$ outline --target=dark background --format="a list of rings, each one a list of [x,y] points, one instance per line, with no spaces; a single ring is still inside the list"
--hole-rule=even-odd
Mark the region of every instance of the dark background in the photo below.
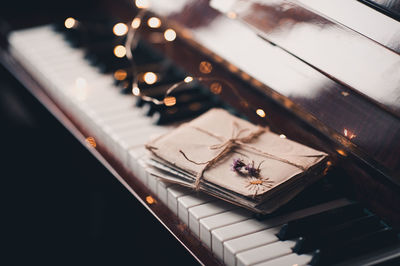
[[[0,65],[0,167],[1,222],[0,243],[0,265],[135,265],[178,264],[185,265],[196,264],[195,260],[178,242],[86,149],[28,92]],[[38,21],[46,22],[75,12],[82,9],[96,9],[95,1],[45,1],[8,1],[1,4],[0,13],[1,28],[9,27],[4,21],[27,26]]]

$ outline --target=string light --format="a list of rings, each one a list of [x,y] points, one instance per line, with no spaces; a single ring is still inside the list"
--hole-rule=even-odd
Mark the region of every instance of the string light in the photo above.
[[[151,196],[146,196],[146,202],[150,205],[157,203],[156,202],[156,200]]]
[[[128,31],[128,26],[126,24],[122,23],[118,23],[114,25],[113,29],[113,33],[117,36],[124,36]]]
[[[236,19],[237,18],[237,14],[235,12],[231,11],[227,13],[227,16],[232,19]]]
[[[266,115],[263,109],[257,109],[256,112],[257,115],[263,118],[266,116]]]
[[[64,24],[66,28],[70,29],[76,26],[77,22],[74,18],[70,17],[69,17],[65,20]]]
[[[211,84],[210,87],[211,92],[215,94],[220,94],[222,91],[222,85],[219,83],[217,82],[215,82]]]
[[[116,47],[115,45],[114,51],[114,55],[119,58],[121,58],[125,56],[126,54],[126,48],[122,45],[117,45]]]
[[[151,5],[150,4],[148,0],[136,0],[135,3],[136,6],[141,9],[146,8],[147,8]]]
[[[184,80],[185,83],[189,83],[193,81],[193,77],[189,76],[187,76]]]
[[[164,104],[167,106],[172,106],[176,104],[176,98],[172,96],[167,96],[169,97],[165,97],[164,100]]]
[[[133,95],[138,96],[140,95],[140,89],[139,88],[135,86],[135,87],[132,88],[132,91]]]
[[[133,19],[131,25],[133,29],[136,29],[140,27],[141,23],[141,19],[136,17],[136,18]]]
[[[285,139],[286,137],[286,135],[282,134],[281,134],[278,136],[282,139]]]
[[[97,146],[95,139],[92,137],[87,137],[85,140],[88,145],[94,148]]]
[[[175,40],[177,35],[176,36],[176,32],[172,29],[167,29],[164,33],[164,37],[166,40],[171,42]]]
[[[157,75],[155,73],[151,72],[147,72],[143,75],[143,79],[145,83],[150,85],[155,83],[157,80]]]
[[[199,69],[201,73],[207,74],[211,73],[212,69],[212,67],[211,63],[206,61],[201,61],[199,65]]]
[[[125,79],[126,79],[127,75],[127,72],[126,71],[122,69],[119,69],[115,71],[114,74],[114,78],[117,80],[121,81]]]
[[[152,17],[148,19],[147,23],[150,28],[159,28],[161,25],[161,20],[159,18],[155,17]]]

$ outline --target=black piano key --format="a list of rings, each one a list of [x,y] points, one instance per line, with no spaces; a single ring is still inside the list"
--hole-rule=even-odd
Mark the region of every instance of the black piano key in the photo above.
[[[194,102],[186,106],[178,107],[173,106],[168,108],[165,112],[159,113],[158,112],[153,115],[154,123],[159,125],[168,124],[195,117],[214,107],[218,107],[220,104],[216,102],[212,101],[206,101],[204,102]]]
[[[345,222],[355,218],[360,217],[367,215],[366,211],[359,204],[355,203],[353,204],[320,213],[299,219],[291,221],[283,225],[280,231],[277,236],[282,240],[286,240],[296,238],[309,233],[318,229],[319,230],[326,227],[337,224]]]
[[[138,87],[142,94],[161,100],[165,94],[168,89],[175,84],[182,81],[186,76],[183,72],[178,71],[174,70],[174,71],[169,70],[164,73],[155,73],[157,76],[157,81],[152,84],[148,84],[139,79],[138,83]],[[130,80],[126,80],[126,82],[120,83],[121,87],[122,93],[127,94],[131,93],[132,85],[132,77]],[[141,73],[138,75],[142,75],[145,73]]]
[[[176,101],[175,107],[180,108],[191,104],[195,102],[199,102],[212,101],[211,97],[210,96],[199,90],[197,91],[193,90],[193,91],[180,94],[181,95],[169,96],[171,97],[175,97]],[[165,105],[157,105],[153,103],[147,103],[148,107],[148,110],[144,114],[148,116],[152,116],[155,112],[163,113],[167,111],[169,107]]]
[[[293,251],[299,254],[302,254],[310,252],[318,248],[324,247],[335,246],[339,245],[357,237],[376,231],[384,227],[380,222],[380,219],[376,216],[371,214],[367,216],[352,220],[348,222],[341,224],[336,225],[326,228],[319,228],[310,234],[300,237],[297,241]]]
[[[167,71],[168,68],[171,67],[171,63],[166,60],[164,60],[164,61],[156,63],[151,64],[139,65],[135,65],[135,69],[136,73],[152,72],[156,73],[159,72],[163,72]],[[133,71],[132,66],[123,69],[119,69],[115,71],[122,71],[126,73],[126,75],[123,79],[116,77],[114,72],[114,80],[116,85],[121,85],[125,81],[132,82],[133,75]]]
[[[376,251],[395,244],[399,241],[398,237],[396,233],[391,227],[385,227],[380,230],[373,232],[351,240],[345,243],[341,243],[335,246],[331,246],[319,249],[314,252],[310,265],[330,265],[350,259],[355,257],[360,256],[369,252]]]
[[[277,210],[270,214],[255,214],[253,215],[256,219],[261,220],[268,219],[274,217],[283,215],[299,210],[308,208],[339,199],[344,197],[330,184],[327,177],[325,177],[315,183],[307,188],[293,199],[283,206]],[[229,109],[228,105],[226,108],[224,109]],[[235,111],[232,112],[235,113]]]

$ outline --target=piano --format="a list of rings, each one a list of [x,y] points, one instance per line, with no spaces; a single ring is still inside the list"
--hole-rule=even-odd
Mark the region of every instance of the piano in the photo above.
[[[370,0],[252,0],[121,1],[96,1],[96,6],[84,5],[60,16],[37,17],[28,23],[10,19],[1,34],[0,62],[88,149],[131,193],[202,265],[400,265],[400,75],[400,1]],[[262,216],[188,189],[165,183],[149,174],[145,162],[144,144],[150,138],[165,132],[213,107],[224,108],[257,124],[266,125],[283,138],[289,138],[329,153],[332,159],[332,166],[323,178],[274,213]],[[171,92],[170,96],[163,98],[167,89],[180,83],[184,89]],[[134,34],[132,43],[126,40]],[[140,98],[139,94],[152,98]]]

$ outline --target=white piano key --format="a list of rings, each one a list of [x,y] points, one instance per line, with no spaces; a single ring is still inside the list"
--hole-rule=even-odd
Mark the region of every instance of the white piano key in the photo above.
[[[218,228],[228,225],[243,221],[251,218],[251,212],[241,208],[214,215],[200,220],[200,238],[204,244],[210,248],[212,248],[212,239],[211,235],[212,231]]]
[[[300,255],[292,253],[292,254],[284,256],[274,259],[255,264],[255,266],[301,266],[308,265],[312,258],[312,256],[306,254]]]
[[[221,200],[217,200],[212,202],[193,207],[189,209],[189,227],[194,234],[199,237],[200,237],[200,220],[207,217],[231,210],[237,207],[234,205]]]
[[[148,168],[145,162],[144,161],[139,159],[138,161],[138,165],[139,167],[137,172],[135,173],[137,178],[141,180],[143,182],[141,183],[147,184],[147,180],[148,174],[147,168]]]
[[[287,241],[280,241],[270,244],[266,245],[246,251],[237,254],[237,265],[240,266],[252,265],[258,263],[291,254],[294,246],[296,242],[289,240]]]
[[[276,227],[254,233],[230,240],[224,243],[224,262],[228,265],[236,265],[236,254],[244,251],[264,245],[279,241],[278,237],[276,235],[279,231],[281,226]]]
[[[159,180],[159,181],[157,185],[157,195],[160,200],[166,205],[168,205],[168,193],[167,188],[173,186],[174,184],[162,181],[163,180]]]
[[[147,178],[147,187],[155,194],[157,194],[157,187],[159,178],[156,177],[150,174],[149,174]]]
[[[189,223],[189,208],[200,205],[205,203],[210,202],[215,200],[215,198],[200,192],[181,197],[178,200],[178,216],[187,226]]]
[[[223,260],[224,256],[223,251],[224,253],[224,247],[223,245],[225,241],[239,237],[276,226],[284,223],[286,221],[278,218],[264,221],[259,221],[255,219],[251,219],[247,220],[220,228],[212,231],[212,250],[216,255],[219,259]]]
[[[139,162],[138,164],[139,159],[142,159],[145,154],[146,151],[144,147],[140,146],[139,147],[133,148],[130,149],[128,153],[129,160],[128,161],[128,168],[132,173],[136,174],[139,170]]]
[[[235,207],[227,203],[218,200],[213,202],[201,201],[192,194],[193,190],[162,182],[158,178],[150,177],[144,158],[146,152],[143,146],[151,136],[165,132],[166,128],[150,125],[158,114],[151,118],[141,116],[141,108],[134,106],[135,98],[129,95],[122,95],[114,84],[112,76],[102,74],[94,67],[90,66],[84,58],[84,50],[72,48],[63,39],[62,35],[53,31],[49,26],[13,33],[10,38],[12,49],[20,60],[46,88],[47,92],[59,102],[69,112],[93,134],[100,143],[106,147],[145,184],[176,214],[186,223],[189,227],[205,244],[224,257],[224,252],[228,263],[233,261],[231,255],[242,255],[244,264],[248,262],[247,253],[253,250],[251,246],[264,245],[275,238],[271,235],[260,237],[267,231],[273,229],[259,229],[267,224],[273,226],[271,221],[253,222],[250,212]],[[76,83],[78,78],[85,78],[87,86],[83,89],[77,88]],[[247,229],[242,225],[246,222],[264,225],[260,227]],[[235,229],[237,227],[242,229],[229,233],[227,228]],[[295,253],[281,258],[291,259]]]
[[[191,189],[179,186],[173,186],[168,188],[167,187],[168,195],[168,206],[171,211],[175,214],[177,215],[178,213],[178,198],[193,193],[193,191]]]
[[[145,127],[143,127],[138,129],[137,128],[137,132],[134,132],[135,136],[129,137],[129,136],[121,138],[120,138],[116,144],[116,149],[117,153],[116,155],[125,166],[127,166],[129,162],[129,150],[132,148],[139,146],[143,146],[150,138],[154,136],[158,136],[161,132],[160,131],[156,132],[155,133],[154,128],[150,127],[149,128]],[[139,132],[141,134],[135,134]]]
[[[277,226],[282,224],[293,219],[301,218],[309,215],[340,206],[346,202],[342,200],[337,200],[330,202],[311,207],[286,214],[281,216],[270,218],[260,221],[255,219],[251,219],[241,222],[223,227],[212,231],[212,249],[215,254],[221,259],[223,259],[223,253],[224,249],[223,246],[224,242],[239,237],[259,231]]]

